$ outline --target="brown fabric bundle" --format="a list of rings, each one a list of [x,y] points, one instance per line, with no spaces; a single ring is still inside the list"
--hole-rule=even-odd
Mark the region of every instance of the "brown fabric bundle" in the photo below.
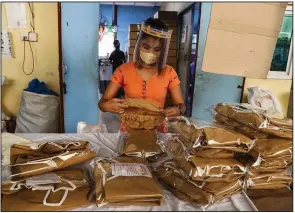
[[[22,178],[36,175],[65,168],[71,166],[81,163],[85,162],[94,158],[96,154],[94,150],[90,146],[89,142],[85,141],[57,141],[45,142],[41,144],[14,144],[10,149],[11,163],[10,167],[11,171],[11,180],[17,180]]]
[[[128,108],[124,109],[124,113],[120,114],[120,119],[122,123],[126,124],[127,128],[130,129],[153,129],[155,128],[164,122],[164,116],[161,112],[161,108],[150,102],[140,99],[125,99],[124,103],[127,107]]]
[[[240,123],[228,118],[228,117],[223,116],[218,113],[216,113],[215,118],[217,122],[224,124],[230,128],[247,136],[254,139],[254,138],[261,139],[269,137],[267,136],[269,135],[258,130]]]
[[[97,159],[94,171],[95,176],[96,180],[96,204],[99,206],[108,204],[109,205],[138,205],[149,206],[160,205],[162,200],[162,193],[160,188],[155,181],[151,175],[146,163],[145,159],[141,158],[121,157],[110,159]]]
[[[120,152],[128,156],[147,157],[148,157],[156,155],[162,152],[160,148],[157,144],[157,134],[155,130],[129,130],[128,132],[124,133],[123,140],[123,150]]]
[[[75,208],[90,204],[91,203],[87,200],[87,196],[90,191],[90,187],[87,181],[83,170],[78,169],[74,170],[67,170],[55,172],[52,174],[56,174],[60,179],[60,183],[43,184],[35,186],[31,186],[26,184],[26,180],[19,181],[15,182],[7,182],[2,185],[2,211],[56,211],[71,210]],[[66,200],[63,201],[64,195]],[[61,205],[53,205],[59,203]]]
[[[253,109],[251,106],[247,105],[225,104],[221,103],[215,107],[215,111],[221,115],[233,120],[237,122],[250,127],[261,131],[264,133],[272,135],[279,137],[291,139],[292,137],[292,124],[291,126],[292,121],[288,119],[281,119],[269,118],[264,116],[262,112],[258,112],[258,109]]]
[[[248,188],[253,189],[273,189],[282,188],[286,187],[290,185],[292,181],[292,178],[286,169],[284,172],[264,173],[257,173],[251,172],[253,173],[248,174],[247,179],[247,184]]]
[[[218,181],[225,181],[229,182],[237,179],[241,177],[245,172],[245,167],[237,161],[233,159],[209,159],[197,157],[189,154],[185,149],[185,147],[177,137],[175,137],[168,140],[165,145],[165,150],[172,155],[178,167],[194,180],[199,181],[213,182]]]
[[[184,201],[191,202],[204,205],[208,204],[208,202],[205,198],[205,195],[201,188],[204,184],[200,183],[196,183],[192,181],[190,181],[182,175],[180,170],[177,169],[173,161],[167,161],[160,166],[156,168],[153,169],[153,172],[159,181],[160,182],[170,191],[178,198]]]

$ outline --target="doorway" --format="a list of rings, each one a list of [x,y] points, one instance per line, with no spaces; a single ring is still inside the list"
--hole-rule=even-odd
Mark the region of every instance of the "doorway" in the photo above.
[[[178,19],[180,28],[179,31],[180,33],[179,38],[178,67],[178,74],[181,81],[181,88],[183,96],[185,99],[185,103],[187,107],[186,113],[185,115],[189,117],[192,115],[192,109],[194,93],[195,75],[196,64],[197,56],[198,39],[199,27],[200,13],[201,3],[193,3],[192,5],[179,14]]]

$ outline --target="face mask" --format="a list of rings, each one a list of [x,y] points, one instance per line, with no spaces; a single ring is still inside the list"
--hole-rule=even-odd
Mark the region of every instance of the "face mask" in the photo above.
[[[140,50],[140,57],[143,61],[144,63],[148,64],[148,65],[157,63],[159,58],[160,57],[152,53],[147,53]]]

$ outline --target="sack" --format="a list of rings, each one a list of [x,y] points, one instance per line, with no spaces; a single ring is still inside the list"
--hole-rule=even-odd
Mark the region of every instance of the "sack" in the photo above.
[[[35,177],[32,179],[27,179],[19,181],[9,181],[2,184],[2,211],[54,211],[69,210],[91,203],[87,199],[87,195],[90,191],[90,187],[84,174],[83,170],[78,169],[74,170],[66,170],[53,173],[49,173]]]
[[[60,98],[56,96],[48,95],[43,95],[24,91],[21,99],[20,108],[17,116],[16,123],[16,128],[15,132],[18,133],[58,133],[59,131],[60,117],[59,112],[60,102]]]

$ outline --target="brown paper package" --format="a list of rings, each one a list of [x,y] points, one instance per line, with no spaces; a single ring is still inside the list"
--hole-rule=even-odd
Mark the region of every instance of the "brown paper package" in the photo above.
[[[24,145],[14,144],[11,148],[11,153],[10,151],[11,159],[11,179],[15,180],[44,173],[61,169],[81,163],[85,162],[94,158],[96,154],[94,150],[91,149],[89,142],[85,141],[54,141],[50,142],[46,142],[42,144],[36,149],[31,148],[29,145]]]
[[[43,201],[47,192],[47,191],[36,190],[34,191],[25,187],[22,187],[17,191],[12,192],[10,189],[11,183],[2,184],[2,196],[3,194],[2,203],[2,211],[60,211],[71,210],[85,205],[89,205],[90,201],[87,200],[87,196],[90,191],[90,188],[86,180],[85,175],[82,170],[79,169],[75,170],[67,170],[55,172],[58,176],[64,179],[72,181],[77,187],[74,191],[69,191],[69,192],[64,202],[59,206],[47,206],[43,205]],[[56,203],[60,202],[64,194],[64,190],[59,190],[61,191],[51,192],[49,195],[47,201],[49,203]],[[68,186],[67,182],[62,181],[62,183],[54,185],[55,190],[63,186]]]
[[[123,139],[123,149],[122,154],[124,154],[128,156],[147,157],[153,156],[161,153],[162,152],[160,148],[157,144],[157,134],[155,130],[128,130],[125,135]]]
[[[160,205],[162,200],[162,195],[161,188],[157,184],[155,180],[151,177],[143,176],[113,176],[111,167],[112,163],[126,163],[141,164],[146,165],[146,160],[142,158],[120,157],[110,159],[102,159],[96,160],[96,163],[94,172],[96,180],[96,202],[97,206],[106,204],[111,205],[136,205],[151,206]],[[105,184],[103,184],[104,176],[105,174]]]

